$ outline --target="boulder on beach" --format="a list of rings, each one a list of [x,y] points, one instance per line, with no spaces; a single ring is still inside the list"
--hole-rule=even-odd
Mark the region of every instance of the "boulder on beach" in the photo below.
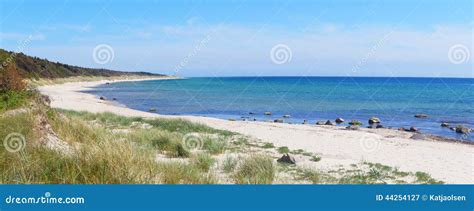
[[[412,125],[409,129],[410,132],[418,132],[419,131],[418,128],[417,128],[413,126]]]
[[[419,114],[415,114],[414,117],[417,118],[426,118],[429,116],[426,114],[421,113]]]
[[[352,125],[362,125],[362,122],[361,122],[357,120],[353,120],[347,124]]]
[[[378,128],[385,128],[383,125],[379,124],[377,124],[376,127],[376,128],[380,129]]]
[[[377,117],[371,117],[368,121],[369,124],[376,124],[381,122],[379,118]]]
[[[99,99],[102,100],[106,100],[106,98],[102,96],[101,95]]]
[[[358,130],[359,128],[359,126],[357,125],[350,125],[346,127],[346,129],[351,130]]]
[[[407,130],[403,127],[401,127],[397,129],[399,130],[397,131],[405,131]]]
[[[445,122],[442,122],[441,125],[441,127],[449,127],[449,123]]]
[[[334,123],[329,120],[328,119],[325,123],[325,125],[336,125]]]
[[[276,161],[280,163],[292,164],[296,164],[296,162],[294,158],[295,157],[293,157],[288,154],[286,154],[284,155]]]
[[[336,118],[335,122],[339,124],[344,122],[345,120],[344,119],[339,117],[340,118]]]
[[[233,118],[229,118],[228,121],[235,121],[237,120]]]
[[[291,115],[285,114],[287,115],[283,115],[283,118],[291,118]]]
[[[270,112],[264,112],[264,115],[272,115],[272,113]]]
[[[325,125],[326,122],[324,121],[318,121],[317,120],[316,125]]]
[[[282,123],[285,121],[282,119],[275,119],[274,122],[277,123]]]

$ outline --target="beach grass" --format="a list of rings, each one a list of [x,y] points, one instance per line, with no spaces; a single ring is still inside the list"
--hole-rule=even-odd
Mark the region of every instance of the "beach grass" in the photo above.
[[[276,170],[274,163],[272,158],[266,155],[256,154],[245,158],[239,165],[234,175],[234,179],[237,184],[271,184],[273,181],[275,176]]]

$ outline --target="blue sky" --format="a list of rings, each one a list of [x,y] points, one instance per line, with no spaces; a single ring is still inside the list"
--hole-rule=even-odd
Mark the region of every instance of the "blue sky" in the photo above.
[[[0,27],[0,47],[11,51],[22,51],[31,55],[74,65],[132,71],[145,71],[186,76],[231,76],[244,75],[248,76],[279,75],[396,76],[426,76],[473,77],[473,4],[471,0],[446,0],[440,1],[416,0],[370,1],[366,0],[326,1],[249,1],[95,1],[91,0],[75,1],[41,1],[1,0]],[[97,62],[97,46],[107,46],[109,59],[104,62]],[[283,62],[275,62],[276,51],[271,51],[277,46],[284,46]]]

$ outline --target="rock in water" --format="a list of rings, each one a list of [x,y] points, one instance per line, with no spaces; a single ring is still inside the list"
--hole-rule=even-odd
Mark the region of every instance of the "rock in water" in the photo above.
[[[274,122],[277,123],[282,123],[285,121],[282,119],[275,119]]]
[[[376,128],[385,128],[383,125],[379,124],[377,124]]]
[[[413,126],[411,127],[410,127],[409,131],[412,132],[418,132],[419,131],[418,128],[417,128]]]
[[[455,130],[457,134],[458,133],[465,134],[470,133],[471,130],[468,128],[461,125],[457,125],[459,126],[456,126]]]
[[[347,124],[351,125],[362,125],[362,122],[356,120],[353,120]]]
[[[149,112],[156,112],[158,110],[155,108],[151,108],[150,107]]]
[[[344,122],[345,120],[344,119],[339,117],[340,118],[338,118],[334,121],[339,124]]]
[[[280,157],[277,161],[277,162],[291,164],[295,164],[296,162],[294,158],[288,154],[283,155],[281,158]]]
[[[285,114],[287,115],[283,115],[283,118],[291,118],[291,115]]]
[[[379,118],[377,117],[371,117],[368,121],[369,124],[376,124],[381,122]]]
[[[328,119],[325,123],[325,125],[336,125],[334,123],[329,120]]]
[[[317,120],[316,125],[325,125],[326,122],[324,121],[318,121]]]
[[[106,98],[102,96],[101,95],[99,99],[102,100],[106,100]]]
[[[255,115],[257,113],[253,112],[249,112],[249,115]]]
[[[449,123],[443,122],[441,123],[441,127],[449,127]]]
[[[271,115],[273,113],[269,112],[264,112],[264,115]]]
[[[426,118],[429,116],[426,114],[415,114],[414,117],[417,118]]]

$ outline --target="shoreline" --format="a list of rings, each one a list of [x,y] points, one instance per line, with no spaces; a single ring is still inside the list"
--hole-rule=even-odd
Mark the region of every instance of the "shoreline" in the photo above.
[[[442,141],[432,135],[426,135],[426,140],[415,140],[410,138],[414,133],[400,131],[392,129],[373,129],[361,128],[357,130],[347,130],[343,127],[335,126],[272,123],[255,121],[231,121],[209,117],[193,116],[178,116],[164,115],[136,110],[118,105],[112,101],[100,100],[98,96],[81,92],[102,84],[117,82],[152,80],[171,80],[179,78],[161,77],[129,79],[118,79],[82,82],[70,82],[37,87],[39,91],[51,98],[51,107],[79,111],[86,111],[94,113],[109,112],[125,116],[138,116],[148,118],[177,118],[207,125],[214,128],[232,131],[256,138],[261,141],[272,143],[277,147],[286,146],[291,149],[301,149],[321,155],[323,159],[319,164],[321,169],[333,169],[339,166],[345,166],[364,161],[379,163],[396,167],[406,171],[423,171],[429,173],[437,179],[441,179],[447,183],[470,184],[474,183],[474,178],[472,169],[473,145],[463,142],[454,142],[442,137]]]

